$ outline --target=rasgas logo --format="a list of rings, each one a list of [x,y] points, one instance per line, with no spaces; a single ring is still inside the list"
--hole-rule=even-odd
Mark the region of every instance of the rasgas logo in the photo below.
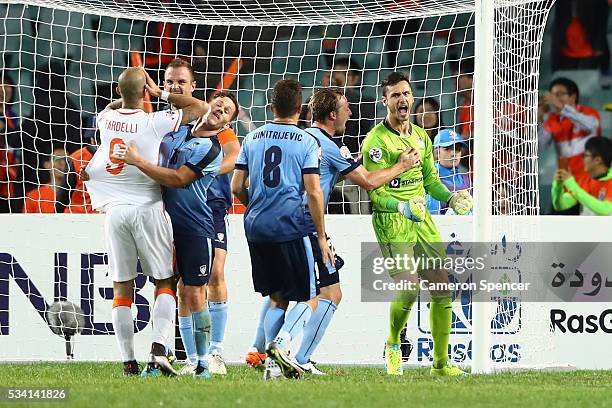
[[[495,310],[490,326],[494,340],[490,350],[490,357],[492,362],[518,363],[521,359],[521,345],[512,338],[521,330],[521,306],[519,298],[492,296],[490,300]],[[453,293],[453,309],[451,335],[448,352],[451,359],[458,364],[472,359],[472,299],[471,292],[467,290],[458,290]],[[433,343],[429,320],[429,312],[430,304],[426,302],[418,302],[417,323],[419,331],[419,337],[417,341],[417,361],[433,361]],[[455,240],[449,243],[446,250],[447,255],[461,255],[464,250],[461,243]],[[516,278],[519,272],[517,268],[507,265],[499,280],[510,280],[512,275]],[[450,275],[451,282],[462,283],[471,283],[473,278],[471,274],[463,275]],[[509,251],[504,237],[500,245],[494,246],[493,251],[502,251],[504,255]],[[516,265],[516,257],[507,257],[511,264]],[[455,238],[454,232],[450,237]]]

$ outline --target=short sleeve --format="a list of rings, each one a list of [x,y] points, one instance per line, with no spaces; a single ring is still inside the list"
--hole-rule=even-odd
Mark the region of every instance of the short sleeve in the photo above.
[[[319,174],[320,172],[319,168],[320,164],[321,155],[321,147],[319,141],[312,135],[308,134],[309,138],[307,143],[305,143],[305,155],[302,167],[302,174]]]
[[[160,111],[152,113],[152,124],[155,130],[156,135],[160,140],[168,133],[177,131],[181,123],[183,115],[183,109],[175,110],[175,111],[168,109],[169,110]]]
[[[235,167],[236,169],[246,171],[248,172],[248,162],[247,147],[248,143],[246,138],[243,142],[236,160]]]
[[[329,149],[324,150],[324,158],[329,162],[331,166],[337,169],[342,175],[346,175],[354,170],[359,167],[359,163],[354,160],[351,155],[350,151],[346,145],[342,144],[339,146],[332,142],[333,143],[329,143]]]
[[[365,140],[362,149],[362,153],[363,165],[368,171],[372,171],[387,168],[391,166],[388,152],[386,147],[376,135],[370,134]]]
[[[199,177],[201,177],[207,174],[216,174],[219,169],[219,162],[214,162],[221,152],[221,147],[218,141],[212,139],[208,139],[212,143],[199,143],[193,151],[185,163],[185,165],[192,169]]]

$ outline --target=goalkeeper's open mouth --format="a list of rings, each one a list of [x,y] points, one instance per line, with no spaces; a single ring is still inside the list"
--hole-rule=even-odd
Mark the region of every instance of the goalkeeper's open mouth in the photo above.
[[[405,116],[408,115],[409,111],[408,106],[406,105],[398,105],[397,111],[401,116]]]

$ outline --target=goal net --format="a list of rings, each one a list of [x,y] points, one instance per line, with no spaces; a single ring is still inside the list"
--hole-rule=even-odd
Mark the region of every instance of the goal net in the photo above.
[[[380,84],[388,74],[399,69],[409,74],[415,97],[415,122],[423,125],[432,138],[443,128],[458,132],[465,143],[456,175],[473,179],[474,58],[476,50],[474,1],[453,0],[257,1],[253,0],[197,2],[193,0],[143,1],[60,0],[56,1],[11,1],[0,5],[1,80],[4,85],[0,146],[0,211],[14,213],[84,213],[82,184],[67,184],[67,179],[75,176],[82,149],[94,149],[95,116],[114,96],[116,81],[122,70],[141,60],[150,74],[161,82],[165,66],[177,56],[192,62],[197,80],[197,97],[208,98],[220,86],[236,93],[242,110],[234,126],[239,136],[272,119],[268,104],[271,89],[279,79],[293,77],[303,83],[305,102],[315,88],[328,85],[344,87],[353,114],[342,139],[356,158],[367,131],[386,116]],[[538,78],[541,41],[552,0],[495,0],[494,23],[494,82],[486,86],[493,99],[492,127],[486,130],[493,141],[493,215],[538,215],[536,128]],[[44,319],[20,320],[13,317],[15,307],[34,308],[41,318],[52,301],[68,298],[82,305],[86,316],[82,337],[97,345],[113,331],[108,319],[109,289],[90,285],[87,276],[98,276],[105,262],[99,238],[87,232],[87,225],[96,225],[97,219],[73,214],[55,218],[31,216],[3,218],[3,223],[15,222],[23,237],[46,247],[21,247],[7,239],[0,263],[0,336],[41,326],[40,334],[49,332]],[[370,204],[365,191],[344,181],[335,190],[328,212],[336,214],[369,214]],[[52,358],[28,335],[30,346],[18,345],[0,357],[7,359]],[[350,345],[337,348],[336,361],[364,363],[354,331],[348,335]],[[243,248],[229,255],[240,265],[243,278],[249,280],[248,254]],[[100,346],[93,355],[79,356],[85,359],[107,359]],[[72,267],[81,273],[77,283],[67,283]],[[80,240],[76,249],[61,249],[66,240]],[[250,336],[251,322],[247,328],[235,327],[241,337]],[[111,341],[106,351],[116,359],[115,345]],[[10,293],[26,293],[27,300],[16,300]],[[24,262],[26,258],[39,250],[45,254]],[[251,310],[249,321],[257,318],[252,304],[244,310]],[[19,223],[46,231],[22,229]],[[151,285],[142,280],[143,294]],[[346,330],[360,325],[349,322]],[[94,310],[103,317],[93,319]]]

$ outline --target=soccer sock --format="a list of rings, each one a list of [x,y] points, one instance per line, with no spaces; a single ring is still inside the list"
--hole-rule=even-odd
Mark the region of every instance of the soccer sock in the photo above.
[[[302,330],[311,317],[313,312],[311,306],[304,302],[299,302],[288,313],[284,323],[274,341],[282,347],[286,348],[289,345],[290,341],[299,335]]]
[[[179,324],[179,329],[184,347],[186,353],[189,361],[193,364],[197,364],[197,360],[198,360],[195,342],[193,327],[193,319],[191,315],[189,316],[178,316]]]
[[[264,298],[261,308],[257,327],[254,339],[252,343],[252,347],[257,349],[259,353],[265,353],[266,340],[266,336],[264,327],[264,323],[267,312],[270,307],[270,300],[269,296]]]
[[[442,297],[432,297],[430,304],[430,318],[431,330],[434,346],[434,353],[433,368],[441,368],[445,366],[448,360],[448,349],[451,325],[452,323],[452,305],[450,297],[446,296]]]
[[[158,290],[156,299],[153,307],[152,316],[153,335],[152,342],[165,346],[169,338],[172,337],[175,329],[174,324],[174,320],[176,308],[176,300],[174,291],[167,288],[163,288]]]
[[[123,362],[126,362],[135,360],[134,351],[134,325],[131,310],[132,301],[128,298],[121,298],[117,297],[113,299],[112,320],[113,326]]]
[[[319,298],[317,307],[304,328],[304,333],[299,350],[296,355],[297,363],[304,364],[310,360],[310,357],[322,339],[331,320],[338,306],[329,300],[320,298]]]
[[[227,312],[228,306],[226,302],[215,302],[209,301],[208,304],[211,317],[212,326],[211,327],[211,334],[210,353],[217,353],[221,354],[223,351],[223,344],[227,320]]]
[[[274,307],[267,310],[264,321],[265,341],[266,344],[272,341],[276,337],[284,323],[285,319],[285,310],[280,308]],[[265,344],[264,346],[264,352],[265,350]]]
[[[409,317],[411,309],[418,293],[418,291],[413,291],[405,290],[399,292],[391,303],[390,308],[389,322],[390,324],[389,336],[387,340],[387,345],[400,345],[401,342],[400,337],[401,332],[405,325]]]
[[[200,311],[192,313],[193,323],[193,329],[198,360],[199,365],[203,363],[207,366],[206,361],[206,353],[207,355],[210,340],[211,320],[211,316],[207,307],[205,307]]]

